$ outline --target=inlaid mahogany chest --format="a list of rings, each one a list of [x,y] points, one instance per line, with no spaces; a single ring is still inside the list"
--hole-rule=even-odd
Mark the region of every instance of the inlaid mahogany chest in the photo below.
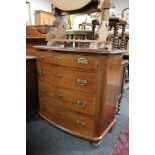
[[[37,65],[38,75],[39,98],[40,106],[39,114],[46,120],[55,126],[73,135],[92,141],[95,146],[99,146],[99,142],[103,137],[104,135],[114,127],[115,123],[115,117],[116,105],[119,91],[120,81],[120,76],[122,56],[122,51],[118,50],[112,51],[89,49],[63,48],[55,48],[44,46],[36,46]]]

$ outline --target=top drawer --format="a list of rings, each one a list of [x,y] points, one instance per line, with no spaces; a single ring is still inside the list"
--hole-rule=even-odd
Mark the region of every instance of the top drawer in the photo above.
[[[70,54],[66,54],[55,52],[49,52],[41,51],[37,51],[37,59],[38,61],[52,64],[57,65],[71,67],[77,68],[81,68],[88,69],[97,70],[98,61],[98,57],[96,56],[90,56],[80,55]]]

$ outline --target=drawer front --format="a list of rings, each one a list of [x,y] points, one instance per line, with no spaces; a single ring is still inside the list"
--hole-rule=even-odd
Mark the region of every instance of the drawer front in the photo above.
[[[68,54],[64,54],[56,52],[52,52],[50,53],[42,51],[43,52],[37,51],[37,60],[41,62],[44,62],[56,65],[71,67],[75,68],[90,69],[97,70],[98,62],[98,57],[96,56],[88,56],[82,55]]]
[[[82,134],[89,135],[93,135],[94,129],[94,119],[89,117],[83,116],[79,114],[77,114],[64,110],[57,108],[48,104],[42,104],[40,111],[41,113],[47,117],[47,118],[61,126],[62,126],[68,129]]]
[[[76,70],[72,70],[68,68],[64,67],[50,65],[45,63],[37,63],[38,71],[39,75],[38,79],[41,81],[43,81],[45,80],[53,85],[53,86],[58,87],[68,88],[84,92],[89,93],[96,93],[97,74],[98,73],[86,72],[81,72]]]
[[[77,91],[72,91],[68,89],[61,89],[52,87],[49,83],[40,81],[39,84],[39,91],[40,101],[44,101],[46,103],[54,105],[62,106],[71,110],[79,112],[86,114],[95,115],[96,107],[96,96],[94,95],[88,95],[84,93],[81,93]]]
[[[67,119],[63,116],[65,116],[65,112],[61,109],[57,109],[53,107],[47,103],[43,102],[40,102],[40,113],[42,114],[52,121],[58,124],[58,125],[62,125],[63,127],[67,127],[67,123],[66,125]]]
[[[40,102],[44,101],[46,103],[54,105],[63,106],[64,106],[64,103],[63,98],[64,98],[62,93],[56,88],[55,88],[49,83],[45,81],[40,81],[38,82],[39,90],[38,88],[39,92],[39,98]]]
[[[65,105],[64,106],[64,101],[63,100],[59,98],[54,96],[55,97],[48,97],[45,95],[40,95],[39,93],[39,99],[40,103],[47,103],[52,105],[64,107]],[[54,94],[54,93],[53,92],[53,94]]]

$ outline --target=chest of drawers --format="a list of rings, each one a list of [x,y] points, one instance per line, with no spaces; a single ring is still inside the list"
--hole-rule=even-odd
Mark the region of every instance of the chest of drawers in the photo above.
[[[103,51],[83,49],[68,49],[66,48],[62,49],[46,47],[42,46],[38,46],[36,49],[37,61],[38,79],[39,95],[40,109],[39,114],[46,120],[57,127],[71,134],[88,140],[93,141],[99,142],[103,138],[106,133],[114,127],[115,123],[115,117],[116,105],[119,91],[120,79],[121,64],[122,56],[122,51]]]

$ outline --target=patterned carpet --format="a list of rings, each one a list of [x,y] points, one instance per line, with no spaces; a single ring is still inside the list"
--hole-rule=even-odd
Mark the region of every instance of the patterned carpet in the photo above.
[[[129,123],[128,121],[125,125],[125,126],[121,134],[118,138],[117,142],[116,142],[112,151],[110,154],[111,155],[128,155],[129,153]]]
[[[127,90],[124,94],[122,99],[120,115],[116,116],[116,125],[112,133],[105,136],[101,142],[101,145],[97,149],[92,146],[89,141],[84,140],[73,136],[68,134],[57,128],[53,126],[41,118],[37,115],[34,116],[27,120],[26,131],[26,147],[27,155],[109,155],[113,148],[118,138],[121,134],[124,127],[124,126],[128,120],[128,115],[129,103],[128,105],[129,97],[129,91]]]

